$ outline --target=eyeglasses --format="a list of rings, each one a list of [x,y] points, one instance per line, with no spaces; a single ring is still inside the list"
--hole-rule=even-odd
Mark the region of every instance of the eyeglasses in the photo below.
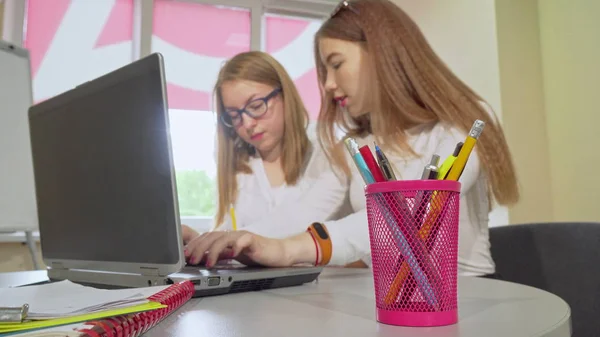
[[[249,116],[253,118],[259,118],[263,116],[268,110],[268,101],[274,97],[281,92],[281,88],[276,88],[270,93],[264,97],[255,99],[249,102],[241,109],[234,109],[226,111],[221,114],[220,119],[223,124],[228,127],[236,127],[242,124],[242,114],[245,113]]]
[[[358,14],[358,10],[353,7],[352,6],[350,2],[351,1],[341,1],[336,7],[332,13],[331,13],[330,17],[333,17],[337,15],[341,10],[346,9],[350,10],[356,14]]]

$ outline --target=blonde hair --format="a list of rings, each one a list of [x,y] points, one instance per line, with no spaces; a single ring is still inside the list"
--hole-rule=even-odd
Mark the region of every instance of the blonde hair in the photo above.
[[[306,130],[308,122],[308,114],[299,94],[291,78],[282,65],[266,52],[252,51],[239,54],[227,61],[221,69],[214,89],[216,110],[218,119],[225,111],[220,90],[223,83],[231,81],[244,80],[255,82],[281,89],[281,95],[284,106],[284,130],[282,142],[281,164],[286,184],[294,185],[302,173],[303,165],[307,157],[310,144]],[[219,226],[222,222],[231,205],[235,203],[238,194],[237,173],[252,173],[248,163],[250,156],[254,154],[254,149],[238,137],[234,129],[230,128],[219,122],[217,129],[217,176],[218,200],[217,211],[215,215],[215,227]]]
[[[338,123],[347,130],[349,136],[359,136],[370,133],[374,135],[378,143],[384,144],[396,152],[411,156],[416,155],[407,143],[406,130],[415,126],[440,122],[452,125],[467,133],[477,118],[487,123],[476,147],[483,168],[488,176],[491,191],[499,204],[510,204],[518,201],[519,195],[517,180],[510,152],[501,127],[497,120],[493,120],[482,104],[483,99],[457,77],[435,53],[414,21],[398,6],[387,0],[350,0],[347,8],[342,8],[325,21],[315,37],[315,56],[319,82],[323,83],[326,79],[326,69],[320,57],[319,39],[330,38],[359,43],[368,51],[364,63],[370,74],[367,89],[374,102],[371,113],[354,119],[349,124],[333,102],[332,93],[324,93],[318,128],[320,142],[328,156],[335,164],[349,175],[349,170],[342,147],[335,137],[335,125]]]

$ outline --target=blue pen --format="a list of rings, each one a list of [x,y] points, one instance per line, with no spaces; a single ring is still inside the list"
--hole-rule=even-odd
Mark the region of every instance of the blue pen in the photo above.
[[[384,217],[388,226],[392,232],[393,237],[396,243],[402,251],[404,256],[406,256],[406,260],[413,272],[416,280],[422,290],[428,304],[436,306],[437,302],[433,288],[428,281],[426,276],[421,268],[417,259],[414,255],[407,240],[399,229],[397,222],[391,214],[386,201],[376,197],[375,198],[380,209],[384,213]],[[344,142],[366,184],[374,183],[375,181],[361,154],[357,143],[353,138],[347,137]]]
[[[359,146],[353,138],[347,137],[344,142],[346,146],[352,157],[362,177],[366,184],[370,184],[375,182],[375,180],[359,150]]]
[[[383,152],[377,144],[375,144],[375,150],[377,157],[378,163],[383,171],[384,175],[388,181],[392,181],[397,180],[397,179],[393,170],[387,158]]]

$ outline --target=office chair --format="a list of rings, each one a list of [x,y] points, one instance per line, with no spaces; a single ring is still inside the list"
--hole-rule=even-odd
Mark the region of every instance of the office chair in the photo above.
[[[496,270],[504,280],[531,286],[550,292],[560,297],[568,303],[571,309],[571,314],[573,337],[595,337],[600,336],[600,283],[600,223],[541,223],[504,226],[490,228],[491,253],[496,265]]]

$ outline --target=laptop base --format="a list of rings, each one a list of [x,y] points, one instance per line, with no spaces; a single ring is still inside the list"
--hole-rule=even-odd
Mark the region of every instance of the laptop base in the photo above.
[[[323,269],[320,267],[299,267],[279,268],[247,267],[240,265],[226,265],[222,266],[217,266],[213,269],[207,269],[191,266],[187,266],[179,273],[170,275],[169,278],[174,282],[189,280],[194,284],[196,291],[194,297],[200,297],[252,291],[257,291],[284,287],[297,286],[315,281]]]
[[[181,272],[165,276],[154,276],[86,270],[54,269],[48,268],[48,277],[51,282],[66,280],[83,285],[104,289],[138,288],[152,286],[167,285],[183,281],[193,282],[195,289],[194,297],[202,297],[261,290],[298,286],[315,281],[323,269],[319,267],[300,267],[278,268],[248,267],[240,265],[224,265],[224,266],[207,269],[201,267],[189,266],[183,268]]]
[[[109,289],[130,288],[138,288],[152,286],[168,285],[168,278],[161,276],[154,276],[135,274],[112,272],[107,272],[95,270],[69,269],[48,268],[48,278],[53,281],[69,280],[76,283],[93,286],[97,288]]]

